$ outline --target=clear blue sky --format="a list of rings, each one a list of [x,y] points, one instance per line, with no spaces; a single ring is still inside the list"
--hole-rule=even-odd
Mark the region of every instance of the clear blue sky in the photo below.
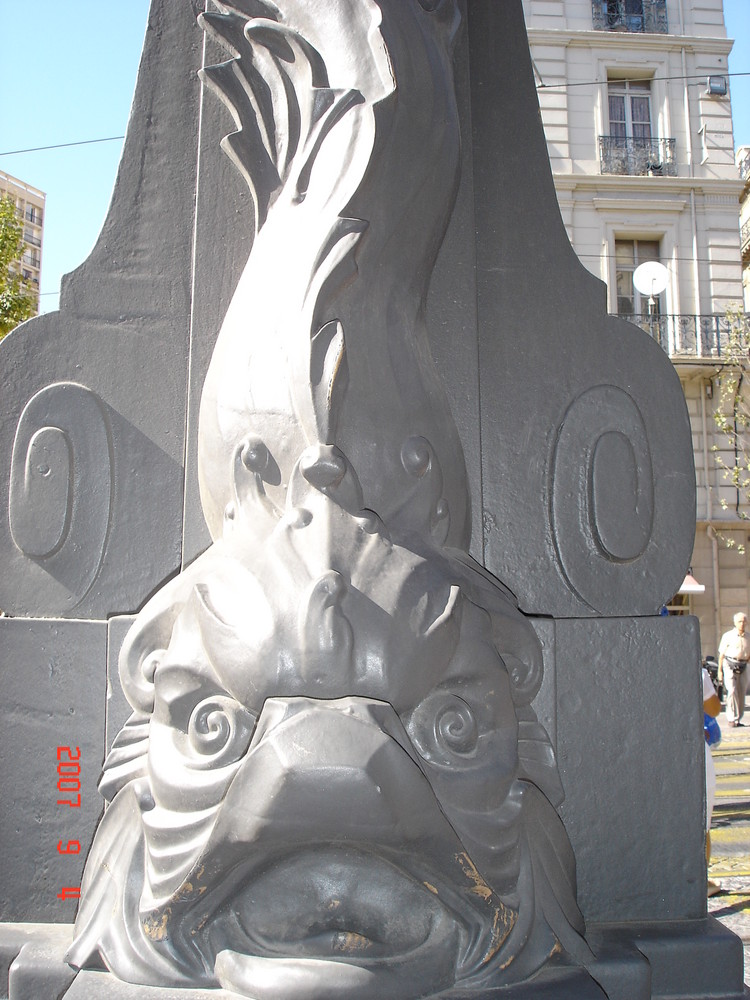
[[[125,134],[149,4],[148,0],[78,0],[74,5],[60,0],[0,0],[0,21],[5,41],[0,69],[0,152]],[[47,193],[47,204],[41,290],[43,312],[57,308],[60,277],[80,264],[90,251],[106,214],[122,145],[120,141],[15,155],[0,155],[0,168]],[[730,73],[750,72],[750,0],[724,0],[728,35],[736,40],[730,60]],[[750,76],[731,79],[736,144],[750,144]]]

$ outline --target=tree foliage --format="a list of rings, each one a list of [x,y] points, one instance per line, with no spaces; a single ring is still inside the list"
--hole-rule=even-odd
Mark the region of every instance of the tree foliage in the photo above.
[[[14,200],[8,196],[0,197],[0,339],[20,323],[35,314],[35,297],[29,292],[20,270],[21,258],[24,250],[23,227],[17,217]]]
[[[714,444],[713,450],[716,463],[735,492],[734,515],[741,521],[750,520],[747,509],[750,504],[750,323],[747,316],[738,308],[730,308],[727,313],[728,336],[726,346],[722,344],[724,366],[719,381],[720,390],[718,402],[713,415],[718,430],[724,435],[728,448],[724,451]],[[736,543],[733,538],[725,536],[719,533],[726,545],[743,553],[744,545]],[[729,512],[730,504],[724,497],[719,500],[722,511]]]

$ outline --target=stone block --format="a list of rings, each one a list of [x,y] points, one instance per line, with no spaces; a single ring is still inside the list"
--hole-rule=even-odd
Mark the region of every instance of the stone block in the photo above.
[[[0,999],[5,1000],[8,996],[10,967],[24,945],[33,938],[35,930],[43,932],[48,929],[50,925],[19,924],[1,923],[0,928]]]
[[[652,968],[653,994],[656,998],[676,996],[702,998],[745,998],[748,993],[743,982],[743,948],[741,939],[713,918],[709,918],[693,926],[687,924],[653,926],[633,929],[638,948],[647,958]]]
[[[3,847],[3,866],[0,881],[0,919],[4,921],[72,921],[84,862],[103,804],[96,788],[104,757],[104,717],[106,672],[106,624],[97,622],[0,618],[0,669],[3,679],[0,707],[0,757],[4,763],[2,782],[3,808],[0,812],[0,841]],[[79,853],[60,853],[78,846]]]
[[[588,937],[596,959],[591,968],[592,975],[557,960],[527,983],[473,994],[470,1000],[606,1000],[712,1000],[746,1000],[748,993],[742,982],[742,943],[713,918],[664,924],[654,922],[589,925]],[[1,925],[0,930],[0,997],[6,1000],[126,1000],[233,1000],[237,995],[225,990],[166,989],[120,982],[106,971],[82,971],[70,982],[73,972],[62,959],[73,930],[69,925]],[[467,1000],[469,994],[455,991],[442,995],[443,1000]]]
[[[132,985],[116,981],[110,974],[101,972],[81,972],[65,994],[65,1000],[240,1000],[239,995],[225,990],[215,990],[171,989],[167,991],[162,988]],[[608,1000],[601,989],[583,970],[566,967],[542,971],[532,983],[471,994],[470,1000]],[[469,994],[453,992],[441,995],[441,1000],[467,1000]]]
[[[0,924],[0,999],[7,1000],[10,992],[10,983],[13,982],[13,995],[29,1000],[54,1000],[63,995],[74,975],[73,970],[63,962],[63,954],[72,940],[72,924],[36,924],[32,923],[14,924]]]
[[[739,938],[712,917],[690,921],[629,923],[590,927],[588,936],[594,952],[606,962],[613,956],[637,952],[648,962],[651,983],[648,1000],[712,1000],[742,1000],[749,994],[743,983],[743,966],[742,943]],[[610,994],[612,1000],[619,999],[620,993]],[[622,994],[624,1000],[631,1000],[631,994]]]
[[[75,977],[75,971],[64,962],[64,955],[72,938],[72,928],[68,925],[55,925],[43,936],[37,936],[23,945],[9,969],[9,984],[8,995],[15,1000],[61,1000]]]
[[[697,620],[691,617],[657,617],[630,619],[560,620],[555,623],[555,666],[557,701],[557,751],[565,798],[560,811],[576,856],[579,904],[587,921],[696,919],[704,916],[706,876],[704,845],[705,777],[701,706],[700,653]]]
[[[107,972],[85,971],[79,973],[65,995],[65,1000],[240,1000],[239,995],[225,990],[181,989],[168,989],[131,984],[119,981]]]

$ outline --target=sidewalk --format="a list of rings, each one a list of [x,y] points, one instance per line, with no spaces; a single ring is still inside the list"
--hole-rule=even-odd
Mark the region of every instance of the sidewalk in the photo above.
[[[721,886],[721,892],[708,899],[708,911],[743,940],[745,955],[745,981],[750,983],[750,714],[746,714],[747,725],[741,728],[729,727],[723,709],[718,718],[722,733],[722,742],[712,751],[717,773],[717,793],[712,824],[712,853],[708,877]]]

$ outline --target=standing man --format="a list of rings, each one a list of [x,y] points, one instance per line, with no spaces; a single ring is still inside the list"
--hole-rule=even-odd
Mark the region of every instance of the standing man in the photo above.
[[[718,677],[727,689],[726,712],[728,721],[731,726],[738,727],[743,725],[742,718],[744,714],[746,693],[748,685],[747,663],[750,658],[750,641],[745,633],[747,618],[746,613],[740,612],[734,615],[734,628],[728,631],[722,636],[719,648]]]

